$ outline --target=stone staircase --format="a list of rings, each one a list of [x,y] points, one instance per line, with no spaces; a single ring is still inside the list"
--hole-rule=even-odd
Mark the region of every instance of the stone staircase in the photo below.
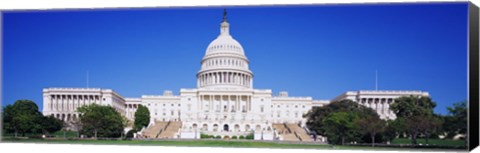
[[[302,128],[296,124],[286,124],[286,125],[300,140],[301,141],[306,141],[308,142],[313,141],[313,137],[312,139],[305,129]]]
[[[272,124],[273,127],[283,139],[285,141],[300,141],[290,129],[284,124]]]
[[[182,125],[181,122],[168,122],[166,126],[163,131],[159,134],[158,138],[177,138],[176,134],[177,134]]]
[[[143,132],[143,136],[146,138],[158,138],[156,137],[160,134],[161,130],[165,129],[166,125],[167,127],[168,122],[155,122],[155,124],[151,126],[150,126]]]

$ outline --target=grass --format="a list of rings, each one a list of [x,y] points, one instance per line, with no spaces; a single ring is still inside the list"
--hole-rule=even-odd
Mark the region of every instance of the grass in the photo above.
[[[22,139],[4,138],[3,140],[4,142],[25,143],[41,143],[64,144],[80,144],[103,145],[132,145],[155,146],[174,146],[197,147],[217,147],[240,148],[274,148],[307,149],[328,149],[351,150],[412,150],[412,148],[403,148],[381,147],[359,146],[336,146],[325,144],[303,144],[283,143],[279,142],[257,141],[249,141],[215,140],[149,140],[90,140],[72,140],[58,139],[54,140],[34,139]],[[435,149],[415,148],[415,150],[437,150],[448,151],[453,149]]]
[[[464,146],[465,144],[464,140],[454,140],[448,139],[444,140],[440,139],[429,139],[429,145],[447,146]],[[411,140],[407,138],[397,138],[399,139],[394,139],[391,144],[411,144]],[[420,144],[427,144],[424,138],[420,138],[422,139],[417,139],[417,143]]]
[[[77,132],[73,131],[65,131],[65,133],[62,131],[58,131],[52,134],[55,138],[77,138]]]
[[[58,138],[77,138],[77,132],[73,131],[65,131],[65,133],[62,131],[58,131],[56,132],[51,134],[53,137]],[[28,133],[24,135],[26,136],[24,137],[40,137],[44,134],[40,133]],[[1,136],[6,137],[14,137],[14,134],[12,133],[5,134],[5,133]],[[17,135],[20,137],[23,135],[19,134]]]

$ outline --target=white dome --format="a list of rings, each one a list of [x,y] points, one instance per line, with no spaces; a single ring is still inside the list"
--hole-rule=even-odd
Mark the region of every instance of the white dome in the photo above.
[[[197,88],[252,88],[253,84],[253,73],[249,69],[249,62],[244,53],[243,48],[240,43],[233,38],[229,33],[229,24],[226,20],[226,12],[224,12],[224,16],[223,20],[220,25],[220,35],[208,45],[205,55],[201,62],[201,68],[197,75]]]
[[[239,42],[235,40],[232,36],[228,35],[224,35],[220,34],[216,39],[211,42],[207,48],[205,57],[211,54],[220,53],[225,53],[230,54],[228,53],[237,54],[244,56],[244,53],[243,48]]]
[[[234,54],[239,55],[245,57],[244,53],[243,48],[239,42],[237,41],[230,35],[229,30],[229,23],[228,23],[225,18],[224,20],[220,25],[220,34],[216,39],[211,42],[207,48],[206,52],[205,57],[209,57],[210,55],[219,54]]]

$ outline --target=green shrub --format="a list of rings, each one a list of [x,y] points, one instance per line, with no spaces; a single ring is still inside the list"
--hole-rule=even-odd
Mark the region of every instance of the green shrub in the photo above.
[[[128,131],[126,135],[126,138],[133,138],[134,137],[134,133],[138,132],[137,131],[133,129],[129,131]]]
[[[253,140],[254,138],[254,134],[248,134],[246,137],[246,139],[249,139]]]
[[[217,139],[221,139],[221,137],[222,136],[218,135],[214,137]]]
[[[234,139],[237,139],[237,136],[233,136],[230,138]]]
[[[240,138],[238,139],[244,139],[246,138],[242,135],[238,137]]]
[[[206,134],[200,134],[200,138],[203,139],[210,138],[210,136]]]

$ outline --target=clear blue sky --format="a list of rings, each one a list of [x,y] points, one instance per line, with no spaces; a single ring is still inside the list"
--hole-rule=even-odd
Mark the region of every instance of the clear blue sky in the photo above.
[[[251,63],[251,69],[254,73],[254,88],[263,89],[272,89],[275,95],[280,91],[288,91],[290,96],[311,96],[315,99],[331,99],[349,90],[373,90],[375,86],[375,70],[378,70],[379,90],[419,90],[428,91],[437,105],[435,112],[445,114],[447,106],[459,101],[466,100],[467,94],[467,3],[461,3],[424,4],[336,5],[257,7],[228,7],[228,19],[231,25],[231,34],[242,44]],[[86,87],[86,71],[90,74],[90,87],[113,89],[124,97],[139,97],[145,94],[162,94],[164,90],[171,90],[178,95],[180,88],[196,88],[196,74],[200,67],[200,62],[208,45],[219,33],[219,24],[222,18],[223,7],[203,8],[171,8],[37,11],[21,12],[6,12],[3,16],[3,107],[19,99],[32,99],[42,108],[42,89],[49,87]]]

